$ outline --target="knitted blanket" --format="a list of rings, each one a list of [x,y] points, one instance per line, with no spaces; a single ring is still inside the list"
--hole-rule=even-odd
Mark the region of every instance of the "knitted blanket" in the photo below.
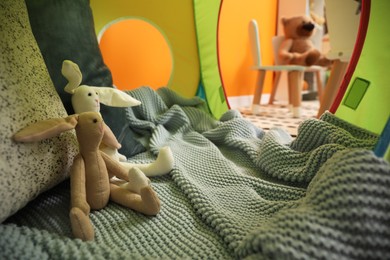
[[[143,87],[128,93],[142,102],[141,106],[128,109],[126,114],[127,126],[148,150],[129,159],[133,162],[152,162],[162,146],[171,146],[175,161],[174,169],[166,176],[152,178],[152,184],[162,202],[161,213],[155,217],[146,216],[112,203],[102,210],[91,212],[91,219],[96,230],[95,242],[84,242],[72,238],[68,216],[69,204],[69,183],[65,182],[38,197],[18,213],[0,225],[0,258],[17,259],[132,259],[147,258],[180,259],[184,258],[207,259],[253,258],[264,259],[390,259],[390,165],[370,152],[378,137],[343,121],[326,112],[320,120],[312,119],[303,122],[294,141],[283,129],[273,129],[266,133],[241,117],[237,111],[231,109],[217,121],[208,114],[204,103],[198,98],[186,99],[165,88],[156,91]]]

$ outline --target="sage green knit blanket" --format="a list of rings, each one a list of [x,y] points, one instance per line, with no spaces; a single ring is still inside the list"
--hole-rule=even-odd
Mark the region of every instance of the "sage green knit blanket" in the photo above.
[[[162,146],[171,146],[175,161],[174,169],[166,176],[152,178],[152,183],[162,202],[161,213],[155,217],[148,217],[113,203],[102,210],[90,213],[96,232],[95,242],[83,242],[72,238],[68,216],[69,204],[69,182],[64,182],[38,197],[18,213],[0,225],[0,259],[186,259],[228,259],[232,258],[279,259],[390,259],[390,165],[370,152],[377,140],[377,136],[349,124],[328,113],[324,114],[320,120],[310,119],[303,122],[300,126],[297,138],[293,140],[284,130],[274,129],[266,133],[246,120],[235,110],[229,111],[216,121],[208,114],[204,103],[199,98],[185,99],[165,87],[154,92],[151,88],[142,87],[128,93],[141,101],[143,105],[126,110],[127,126],[148,151],[128,159],[134,162],[152,162]]]

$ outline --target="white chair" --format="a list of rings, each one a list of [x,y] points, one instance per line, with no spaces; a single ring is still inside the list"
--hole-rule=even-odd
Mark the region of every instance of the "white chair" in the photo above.
[[[258,71],[257,80],[252,107],[252,114],[259,114],[261,111],[260,102],[263,89],[266,72],[269,71],[276,73],[274,82],[271,93],[269,104],[273,104],[275,95],[279,82],[282,70],[288,72],[288,91],[289,103],[292,107],[292,111],[293,117],[300,117],[301,113],[301,109],[300,109],[302,97],[303,77],[305,72],[317,72],[317,83],[319,98],[320,100],[322,93],[322,84],[320,72],[324,68],[317,66],[311,66],[309,67],[297,65],[281,65],[278,59],[278,53],[279,47],[283,40],[283,36],[275,36],[272,40],[275,65],[262,65],[261,56],[260,39],[257,21],[253,19],[249,24],[249,34],[254,64],[253,69]]]

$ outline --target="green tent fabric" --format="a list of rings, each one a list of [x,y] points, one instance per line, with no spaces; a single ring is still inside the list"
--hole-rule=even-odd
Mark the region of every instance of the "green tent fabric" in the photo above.
[[[362,10],[362,15],[368,15],[368,26],[362,49],[356,67],[350,76],[350,81],[346,82],[348,86],[345,92],[342,100],[335,113],[338,117],[375,133],[380,134],[383,130],[390,116],[390,90],[389,86],[390,82],[389,78],[387,77],[388,69],[386,65],[390,63],[390,52],[388,51],[390,46],[390,36],[387,29],[383,24],[390,24],[390,17],[387,12],[390,8],[390,2],[386,0],[379,0],[375,1],[365,1],[361,4],[368,10]],[[356,104],[356,107],[350,105],[351,103]],[[365,81],[369,84],[362,85]]]
[[[212,0],[210,1],[194,1],[195,24],[196,30],[200,63],[200,84],[198,92],[204,93],[210,112],[215,118],[219,119],[221,115],[229,109],[221,79],[219,68],[217,45],[217,35],[220,7],[222,0]]]
[[[231,110],[221,116],[221,120],[216,120],[205,111],[204,102],[198,98],[185,99],[168,89],[163,88],[155,92],[149,88],[141,88],[128,93],[143,102],[141,106],[128,109],[126,117],[131,128],[142,136],[148,151],[129,159],[134,162],[149,162],[154,159],[161,147],[170,145],[175,159],[174,169],[166,176],[152,178],[152,184],[162,201],[162,211],[155,217],[148,217],[113,203],[102,210],[91,212],[91,219],[96,231],[96,241],[84,243],[70,238],[70,227],[68,218],[69,186],[66,182],[43,194],[0,226],[0,258],[9,257],[35,259],[78,258],[117,259],[159,258],[176,259],[180,258],[221,259],[241,258],[270,259],[358,259],[389,258],[390,232],[390,165],[371,151],[377,140],[377,136],[326,113],[320,120],[310,119],[303,122],[299,129],[298,137],[293,140],[283,129],[274,129],[266,133],[243,118],[238,111]]]

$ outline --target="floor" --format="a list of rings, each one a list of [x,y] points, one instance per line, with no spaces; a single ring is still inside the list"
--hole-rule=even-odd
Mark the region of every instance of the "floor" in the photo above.
[[[262,112],[258,115],[252,115],[250,108],[242,108],[238,109],[242,114],[246,118],[251,121],[257,126],[265,130],[268,130],[274,127],[279,127],[283,128],[287,131],[294,137],[297,135],[297,130],[300,123],[304,120],[310,118],[315,118],[317,114],[319,107],[319,101],[302,101],[302,116],[299,118],[293,118],[291,113],[286,105],[280,104],[266,105],[262,106]]]

